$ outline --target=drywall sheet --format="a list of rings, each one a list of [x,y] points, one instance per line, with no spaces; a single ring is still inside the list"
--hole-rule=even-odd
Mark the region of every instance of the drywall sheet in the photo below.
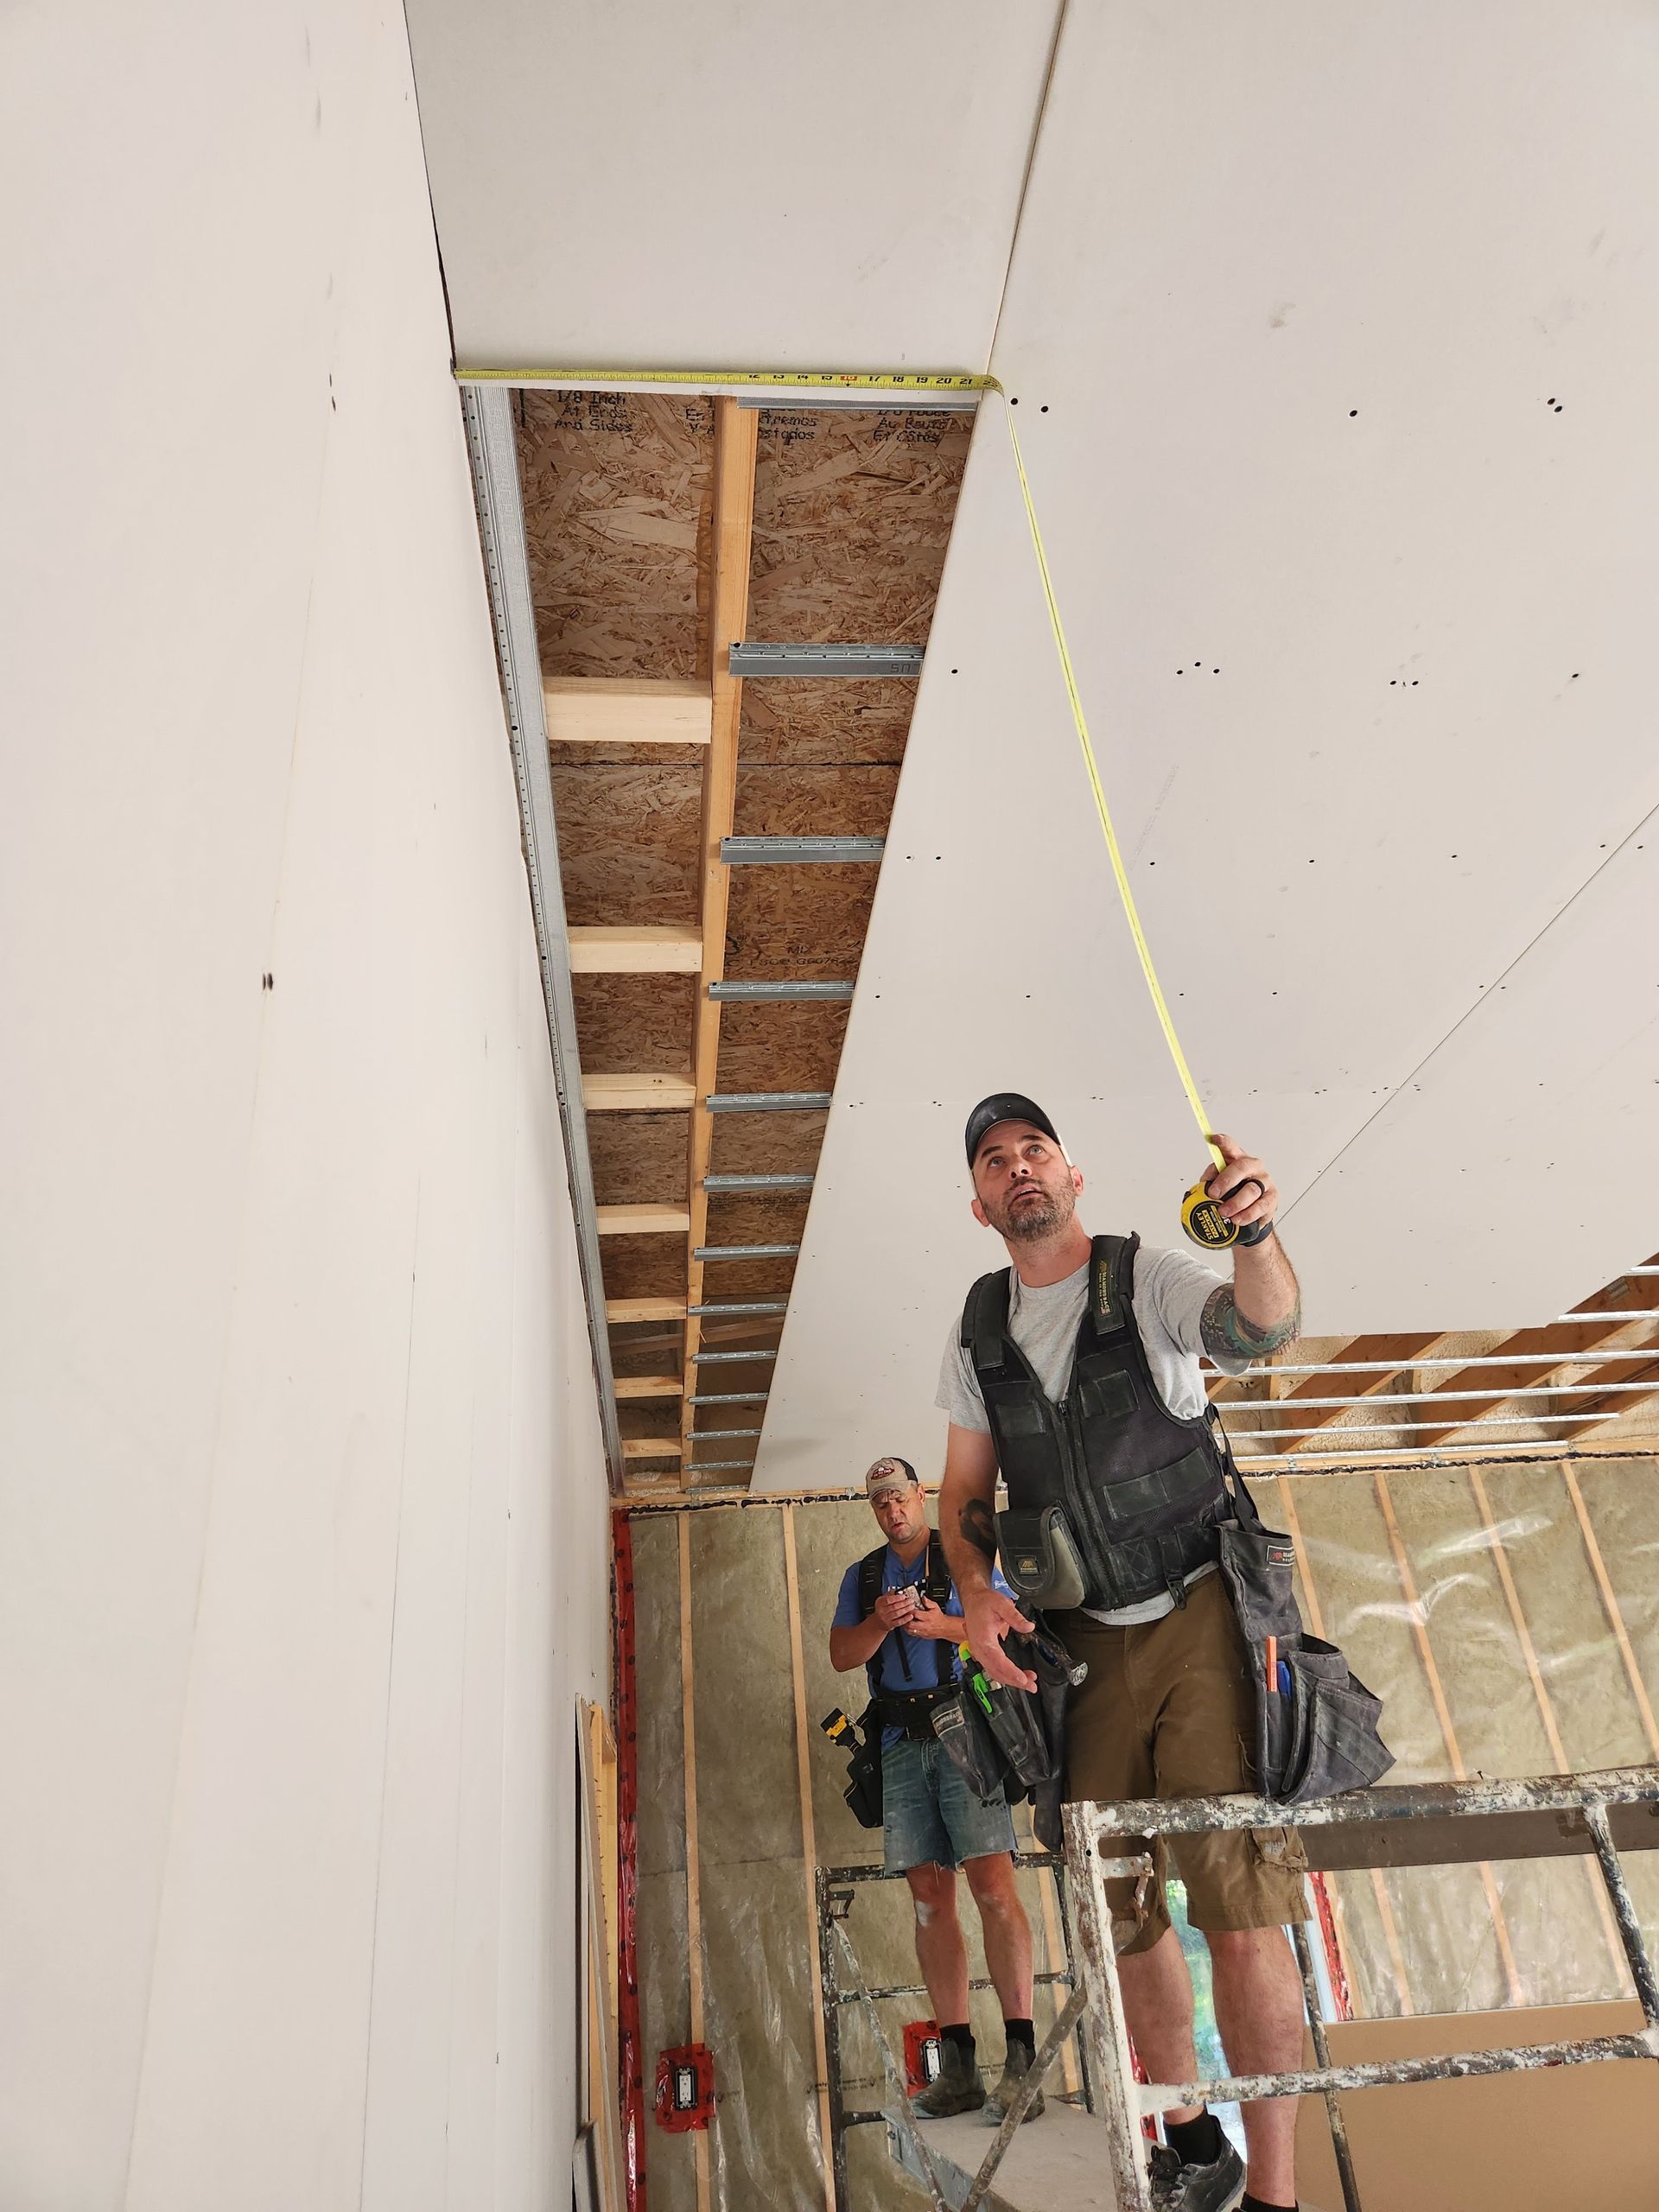
[[[1010,10],[987,0],[893,8],[859,0],[827,10],[639,0],[601,10],[571,0],[533,12],[496,0],[465,12],[418,0],[409,10],[434,203],[459,357],[476,365],[982,369],[989,349],[1058,16],[1053,0]]]
[[[1639,366],[1659,340],[1659,155],[1649,124],[1659,65],[1644,20],[1616,0],[1562,16],[1543,0],[1506,10],[1501,41],[1478,10],[1266,7],[1074,9],[1063,30],[992,364],[1007,386],[1132,885],[1208,1111],[1274,1163],[1313,1331],[1503,1326],[1545,1320],[1649,1248],[1618,1192],[1637,1174],[1659,1058],[1654,1021],[1659,758],[1649,738],[1646,638],[1659,561],[1646,521],[1659,485],[1659,435]],[[1002,1255],[968,1224],[957,1131],[976,1095],[1007,1084],[1042,1096],[1092,1182],[1086,1218],[1168,1242],[1179,1192],[1205,1162],[1122,924],[1037,585],[1000,401],[986,401],[975,433],[760,1458],[764,1484],[830,1483],[832,1438],[864,1459],[887,1431],[926,1421],[943,1332],[971,1275]],[[1384,1210],[1387,1236],[1355,1234]]]
[[[8,1746],[0,2198],[9,2208],[530,2208],[568,2171],[577,2100],[575,1702],[606,1694],[607,1502],[557,1113],[496,671],[400,15],[334,0],[323,5],[14,16],[0,90],[8,204],[33,214],[8,235],[8,414],[32,427],[3,454],[7,804],[0,830],[0,1017],[9,1068],[0,1109],[0,1732]]]
[[[1556,2212],[1562,2204],[1642,2205],[1650,2196],[1659,2152],[1659,2120],[1647,2061],[1627,2061],[1394,2087],[1347,2094],[1342,2102],[1355,2171],[1366,2212],[1418,2212],[1426,2206],[1456,2205],[1461,2212]],[[1562,2011],[1541,2010],[1465,2018],[1338,2024],[1329,2032],[1333,2063],[1348,2065],[1505,2045],[1640,2032],[1641,2008],[1632,2001]],[[1299,2109],[1297,2135],[1298,2185],[1303,2204],[1336,2205],[1343,2201],[1322,2101],[1309,2097]]]
[[[1251,1485],[1266,1519],[1294,1535],[1305,1616],[1344,1643],[1357,1672],[1382,1694],[1398,1781],[1585,1769],[1654,1758],[1639,1695],[1659,1696],[1659,1461],[1609,1459],[1502,1462],[1441,1471],[1272,1478]],[[828,1662],[828,1627],[843,1569],[880,1538],[864,1503],[828,1501],[690,1510],[697,1785],[708,2028],[721,2099],[710,2145],[717,2206],[764,2202],[766,2175],[789,2176],[788,2201],[810,2206],[820,2195],[805,1897],[782,1555],[781,1514],[792,1510],[799,1580],[813,1823],[821,1865],[878,1863],[880,1837],[856,1826],[842,1800],[844,1762],[817,1730],[826,1713],[863,1709],[862,1675],[836,1675]],[[1586,1860],[1510,1864],[1332,1877],[1341,1955],[1357,2015],[1377,2022],[1618,2000],[1629,1987]],[[633,1515],[640,1630],[641,1957],[647,2059],[684,2034],[684,1766],[680,1747],[678,1513]],[[910,1901],[901,1884],[856,1883],[846,1926],[871,1987],[916,1982]],[[849,2109],[876,2109],[887,2097],[879,2054],[861,2006],[841,2016],[843,2094]],[[876,2130],[854,2129],[847,2145],[855,2203],[898,2207],[912,2202]],[[649,2189],[683,2209],[691,2167],[685,2140],[651,2129],[647,2146]],[[1039,1972],[1065,1962],[1048,1876],[1020,1876]],[[1659,1861],[1644,1853],[1625,1861],[1650,1943],[1659,1942]],[[1000,2055],[998,2011],[988,1992],[973,2002],[981,2053]],[[889,2037],[928,2008],[917,1996],[880,2000]],[[961,1908],[975,1974],[983,1974],[976,1920],[964,1891]],[[1613,1611],[1630,1647],[1633,1679],[1614,1636]],[[1052,2018],[1051,1999],[1039,1988],[1038,2032]]]

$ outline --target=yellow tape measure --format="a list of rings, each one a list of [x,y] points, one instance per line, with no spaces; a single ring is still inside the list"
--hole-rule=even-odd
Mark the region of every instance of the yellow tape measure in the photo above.
[[[503,382],[518,385],[615,387],[673,385],[711,391],[721,387],[842,389],[897,394],[927,392],[994,392],[1005,399],[1005,413],[1025,512],[1065,689],[1119,895],[1156,1014],[1183,1091],[1217,1167],[1224,1165],[1174,1026],[1135,905],[1087,724],[1009,399],[1000,380],[988,374],[954,372],[839,372],[778,370],[720,371],[588,369],[542,372],[461,368],[455,372],[460,383]],[[1199,1182],[1185,1195],[1181,1209],[1182,1228],[1192,1241],[1207,1249],[1223,1249],[1238,1240],[1240,1233]]]

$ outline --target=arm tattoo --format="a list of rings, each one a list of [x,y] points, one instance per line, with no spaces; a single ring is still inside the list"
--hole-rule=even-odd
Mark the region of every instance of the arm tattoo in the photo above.
[[[1205,1351],[1214,1359],[1256,1359],[1291,1344],[1300,1332],[1300,1299],[1286,1318],[1264,1328],[1257,1328],[1238,1311],[1232,1285],[1219,1285],[1206,1300],[1201,1319],[1201,1338]]]
[[[983,1500],[976,1497],[969,1499],[960,1510],[959,1526],[965,1541],[989,1559],[995,1560],[997,1550],[995,1520],[990,1509]]]

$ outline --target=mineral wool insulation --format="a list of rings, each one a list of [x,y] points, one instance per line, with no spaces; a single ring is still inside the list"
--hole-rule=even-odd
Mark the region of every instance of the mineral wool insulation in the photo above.
[[[1580,1770],[1659,1758],[1649,1732],[1659,1675],[1659,1459],[1511,1460],[1427,1471],[1268,1478],[1250,1485],[1269,1523],[1298,1527],[1305,1616],[1316,1608],[1362,1676],[1386,1696],[1385,1729],[1401,1782],[1451,1779],[1455,1767],[1422,1656],[1425,1637],[1465,1770],[1511,1776],[1555,1769],[1544,1700],[1570,1768]],[[639,1948],[645,2059],[689,2039],[684,1751],[682,1723],[680,1521],[689,1537],[705,2019],[721,2099],[709,2139],[713,2201],[724,2212],[823,2202],[808,1920],[780,1503],[634,1515],[639,1730]],[[1377,1883],[1363,1872],[1334,1881],[1355,2013],[1379,2018],[1599,1999],[1626,1993],[1586,1861],[1522,1861],[1493,1867],[1503,1937],[1478,1866],[1391,1871]],[[877,1862],[880,1838],[856,1827],[842,1802],[845,1764],[816,1727],[834,1706],[861,1710],[862,1674],[837,1676],[827,1662],[827,1631],[842,1570],[880,1539],[861,1502],[795,1504],[814,1822],[820,1864]],[[904,1885],[860,1885],[847,1926],[871,1986],[918,1980]],[[909,2208],[923,2201],[888,2158],[883,2129],[865,2126],[848,2135],[849,2194],[857,2208]],[[645,2146],[652,2212],[696,2212],[692,2139],[647,2126]],[[843,2084],[849,2108],[886,2102],[880,2060],[858,2006],[842,2012]],[[1610,1622],[1569,1482],[1569,1467],[1649,1702],[1645,1717]],[[1659,1853],[1625,1861],[1650,1944],[1659,1941]],[[1021,1876],[1039,1972],[1051,1966],[1044,1911],[1046,1875]],[[1538,1666],[1533,1681],[1481,1505],[1482,1491]],[[974,2024],[984,2052],[1001,2056],[996,2006],[989,1995],[975,1999]],[[882,2005],[889,2037],[926,2011],[925,1999]],[[1385,1507],[1392,1510],[1418,1600],[1414,1618],[1391,1544]],[[964,1884],[962,1910],[976,1976],[985,1970]],[[1053,2013],[1041,1989],[1034,2010],[1039,2038]]]

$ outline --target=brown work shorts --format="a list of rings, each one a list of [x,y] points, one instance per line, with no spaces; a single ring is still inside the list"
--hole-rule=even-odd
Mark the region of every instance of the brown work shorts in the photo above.
[[[1076,1610],[1050,1616],[1069,1651],[1090,1670],[1067,1707],[1066,1799],[1104,1802],[1238,1792],[1255,1786],[1250,1752],[1255,1727],[1255,1690],[1249,1678],[1246,1649],[1222,1576],[1217,1571],[1191,1587],[1186,1604],[1146,1624],[1112,1628]],[[1231,1931],[1290,1923],[1306,1917],[1303,1883],[1306,1860],[1299,1831],[1275,1827],[1171,1839],[1176,1866],[1185,1885],[1189,1921],[1202,1931]],[[1126,1880],[1107,1885],[1115,1923],[1141,1923],[1120,1948],[1135,1954],[1152,1948],[1169,1925],[1165,1894],[1168,1853],[1161,1838],[1152,1844],[1156,1875],[1135,1909],[1136,1883]]]

